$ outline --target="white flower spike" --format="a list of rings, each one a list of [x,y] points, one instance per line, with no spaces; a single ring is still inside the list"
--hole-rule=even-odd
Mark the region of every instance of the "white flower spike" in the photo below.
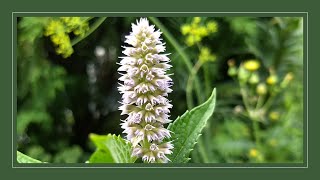
[[[132,32],[126,38],[125,43],[132,45],[129,47],[124,47],[123,53],[127,56],[121,57],[119,71],[125,73],[118,79],[123,82],[119,88],[119,90],[122,95],[122,105],[118,108],[122,111],[121,115],[128,115],[121,125],[124,130],[123,132],[127,134],[126,138],[133,144],[132,156],[141,157],[144,162],[153,163],[157,162],[161,163],[165,163],[169,161],[165,154],[172,154],[173,145],[169,142],[161,142],[166,138],[170,138],[170,132],[163,125],[170,122],[169,117],[170,109],[172,106],[167,98],[168,93],[172,92],[172,79],[165,72],[172,66],[168,64],[171,60],[166,56],[169,54],[162,54],[165,50],[165,44],[161,42],[160,36],[161,34],[160,30],[155,31],[154,25],[149,25],[147,18],[141,18],[136,24],[132,24]]]

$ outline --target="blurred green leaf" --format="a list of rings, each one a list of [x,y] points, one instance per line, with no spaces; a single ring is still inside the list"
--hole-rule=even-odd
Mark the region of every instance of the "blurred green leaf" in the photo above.
[[[46,123],[50,123],[52,119],[51,118],[48,113],[37,109],[38,110],[33,110],[19,111],[19,113],[17,115],[17,133],[20,134],[21,134],[26,131],[27,128],[30,123],[39,123],[37,124]]]
[[[42,163],[41,161],[37,160],[26,155],[18,151],[17,152],[17,159],[18,163]]]
[[[190,161],[189,155],[197,141],[197,140],[201,134],[202,129],[205,127],[207,121],[211,116],[214,111],[216,99],[216,90],[214,89],[211,95],[208,100],[204,103],[194,108],[190,112],[186,111],[182,116],[177,118],[173,123],[169,125],[168,129],[173,132],[172,134],[172,138],[174,146],[173,153],[168,158],[174,163],[184,163]]]
[[[51,162],[51,160],[52,156],[51,156],[48,151],[47,153],[45,150],[42,146],[38,145],[33,145],[29,146],[25,152],[28,156],[33,157],[35,159],[41,159],[41,161],[46,162]]]
[[[74,146],[70,147],[66,147],[62,149],[55,155],[53,163],[74,163],[78,162],[78,159],[80,159],[83,153],[82,154],[82,149],[78,146]]]
[[[107,135],[102,135],[90,134],[90,140],[94,143],[97,148],[97,149],[92,155],[89,160],[90,163],[134,163],[136,159],[135,157],[131,157],[131,144],[123,139],[119,136],[109,134]]]
[[[23,17],[21,21],[18,26],[21,30],[23,33],[19,36],[21,41],[25,41],[30,43],[34,43],[35,40],[43,35],[44,26],[48,23],[49,19],[48,17]]]

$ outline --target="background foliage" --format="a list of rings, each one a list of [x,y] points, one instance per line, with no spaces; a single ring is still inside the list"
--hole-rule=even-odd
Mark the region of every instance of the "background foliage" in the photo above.
[[[215,86],[217,90],[215,114],[210,118],[195,148],[191,153],[191,162],[303,162],[303,45],[302,18],[287,17],[177,17],[175,18],[148,18],[152,23],[162,30],[172,62],[173,93],[169,96],[174,107],[171,113],[171,119],[175,119],[186,111],[207,100]],[[91,154],[96,153],[94,144],[98,143],[92,134],[121,134],[119,105],[120,95],[117,89],[118,84],[117,61],[121,54],[124,37],[130,32],[130,23],[135,22],[136,17],[119,18],[111,17],[106,18],[81,17],[23,17],[18,19],[17,76],[17,138],[18,151],[45,162],[70,163],[88,161]],[[107,136],[104,138],[117,138]]]

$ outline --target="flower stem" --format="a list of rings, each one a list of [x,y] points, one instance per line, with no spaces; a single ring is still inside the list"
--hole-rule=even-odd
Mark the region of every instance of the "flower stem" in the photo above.
[[[203,63],[202,61],[198,61],[192,69],[191,74],[190,74],[188,79],[186,91],[187,101],[187,105],[189,110],[190,110],[194,107],[193,100],[192,96],[193,82],[195,78],[197,73],[201,67],[202,67]],[[208,153],[204,145],[203,138],[200,137],[198,140],[198,149],[202,159],[204,163],[209,163],[210,161],[208,155],[207,155]],[[197,96],[197,98],[200,104],[200,98],[202,97]],[[208,121],[207,123],[209,123]]]
[[[192,73],[193,69],[192,63],[188,56],[184,51],[183,49],[176,40],[173,36],[165,27],[156,17],[149,17],[150,21],[151,21],[157,26],[160,28],[164,35],[176,50],[179,53],[189,72]],[[200,99],[199,98],[199,102],[201,102],[203,101],[203,97],[201,91],[200,83],[198,78],[197,75],[194,79],[195,83],[195,88],[197,95]]]
[[[80,42],[80,41],[84,39],[96,30],[104,21],[107,17],[100,17],[91,27],[90,29],[85,35],[76,37],[76,38],[71,41],[71,45],[73,46]]]
[[[274,93],[272,93],[265,103],[262,108],[266,109],[267,110],[270,108],[273,102],[275,97],[276,97],[276,94]]]
[[[261,108],[264,102],[265,98],[265,96],[261,95],[259,95],[256,106],[256,110],[257,109]]]
[[[241,95],[242,97],[245,108],[248,113],[249,118],[252,120],[253,129],[253,133],[255,140],[256,145],[258,150],[260,149],[261,140],[260,139],[260,130],[257,118],[253,116],[253,111],[255,111],[255,110],[251,108],[248,101],[247,102],[248,97],[245,89],[246,89],[244,84],[240,82],[239,81]]]
[[[191,110],[194,106],[192,94],[193,84],[194,79],[195,79],[197,73],[203,64],[202,61],[198,61],[192,69],[191,74],[190,74],[187,82],[186,93],[187,105],[189,110]],[[201,98],[199,94],[197,94],[197,98],[200,104],[200,102]]]
[[[253,128],[255,139],[256,145],[258,150],[259,149],[260,149],[261,142],[260,139],[261,138],[260,135],[260,130],[258,122],[256,119],[253,119]]]
[[[203,66],[204,75],[205,83],[205,88],[206,96],[209,96],[210,95],[210,91],[212,90],[211,86],[211,82],[209,68],[208,66]]]

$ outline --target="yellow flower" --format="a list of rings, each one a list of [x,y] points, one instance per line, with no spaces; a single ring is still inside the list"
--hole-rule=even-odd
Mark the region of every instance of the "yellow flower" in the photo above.
[[[210,49],[206,47],[202,47],[204,48],[201,48],[199,58],[200,61],[205,62],[210,61],[214,61],[216,60],[216,56],[215,55],[211,53]]]
[[[249,155],[250,157],[254,158],[258,157],[259,153],[259,151],[257,149],[253,148],[251,150],[250,148]]]
[[[273,121],[275,121],[279,120],[280,116],[281,115],[277,112],[273,111],[269,113],[269,118]]]
[[[77,35],[83,36],[89,29],[89,27],[88,22],[84,21],[79,17],[61,17],[62,23],[63,21],[66,27],[66,32],[71,33],[69,32],[73,32],[76,36]]]
[[[260,63],[256,60],[252,59],[254,60],[247,60],[244,64],[244,68],[250,71],[254,71],[260,68]]]
[[[204,26],[200,27],[197,29],[197,34],[200,36],[204,37],[208,35],[208,31],[207,31],[206,27],[202,27]]]
[[[64,27],[63,23],[58,20],[50,20],[47,26],[46,26],[44,34],[45,36],[49,36],[54,34],[64,32]]]
[[[201,41],[201,36],[197,34],[193,36],[194,39],[196,43]]]
[[[201,18],[199,17],[194,17],[192,23],[195,24],[199,24],[201,22]]]
[[[185,35],[189,33],[190,33],[191,29],[191,26],[189,25],[184,25],[181,27],[181,31],[183,35]]]
[[[65,58],[69,57],[73,52],[73,50],[70,39],[69,34],[71,32],[72,32],[77,36],[83,36],[89,29],[89,27],[88,22],[83,20],[79,17],[62,17],[58,18],[51,18],[51,19],[45,28],[44,36],[50,36],[50,38],[53,43],[56,47],[56,50],[57,54],[60,54]]]
[[[278,80],[277,76],[275,75],[270,75],[267,79],[267,81],[266,79],[267,84],[272,85],[276,84]]]
[[[191,24],[185,24],[181,26],[181,32],[183,35],[187,35],[186,40],[187,41],[185,41],[188,46],[192,46],[199,42],[205,37],[209,36],[211,34],[216,32],[217,30],[217,23],[214,21],[212,21],[208,22],[206,26],[199,23],[201,22],[201,18],[199,17],[194,17],[192,20]]]
[[[217,23],[214,21],[209,21],[206,26],[208,31],[211,33],[217,32],[218,28]]]
[[[194,36],[191,36],[189,35],[186,40],[186,44],[189,46],[191,46],[195,44],[195,40]]]

